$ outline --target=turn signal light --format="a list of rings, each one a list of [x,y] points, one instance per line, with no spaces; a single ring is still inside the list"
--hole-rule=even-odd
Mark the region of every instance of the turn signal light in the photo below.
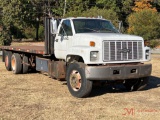
[[[91,47],[95,47],[95,42],[94,41],[90,41],[90,45]]]

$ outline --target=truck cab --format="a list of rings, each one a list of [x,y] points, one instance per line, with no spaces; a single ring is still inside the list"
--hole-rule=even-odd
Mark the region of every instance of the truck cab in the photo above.
[[[68,18],[66,19],[62,19],[58,27],[59,28],[55,28],[56,30],[55,34],[56,34],[54,45],[55,56],[59,59],[64,59],[65,61],[69,60],[69,57],[74,56],[78,56],[82,58],[85,64],[99,64],[120,63],[127,63],[138,62],[142,62],[150,60],[150,50],[149,48],[144,46],[144,41],[142,37],[130,35],[122,34],[114,27],[110,21],[104,19],[94,18]]]
[[[81,87],[85,85],[84,89],[91,89],[91,87],[86,86],[92,86],[91,82],[99,80],[116,81],[122,81],[127,89],[131,91],[135,90],[139,90],[145,87],[148,81],[148,77],[151,73],[151,64],[144,64],[143,62],[150,60],[150,48],[145,46],[144,45],[144,41],[142,37],[131,35],[123,34],[118,31],[113,25],[111,21],[100,18],[87,18],[81,17],[79,18],[70,18],[62,19],[57,29],[56,25],[54,20],[52,21],[53,29],[55,36],[54,49],[54,53],[56,58],[64,60],[67,64],[67,69],[66,76],[68,87],[70,91],[73,96],[86,96],[87,92],[82,95],[81,92]],[[84,83],[81,81],[87,81]]]

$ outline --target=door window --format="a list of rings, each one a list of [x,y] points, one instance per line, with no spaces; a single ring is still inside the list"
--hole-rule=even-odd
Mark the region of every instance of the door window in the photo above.
[[[59,35],[68,36],[72,36],[73,35],[72,30],[72,29],[71,25],[70,20],[64,20],[62,23],[60,30]]]

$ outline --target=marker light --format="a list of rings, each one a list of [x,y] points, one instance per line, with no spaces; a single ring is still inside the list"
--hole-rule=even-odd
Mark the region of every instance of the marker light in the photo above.
[[[95,47],[95,42],[94,41],[90,41],[90,45],[91,47]]]

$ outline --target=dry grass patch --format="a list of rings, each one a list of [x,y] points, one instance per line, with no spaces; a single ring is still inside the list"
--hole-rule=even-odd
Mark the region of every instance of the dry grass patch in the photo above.
[[[109,119],[118,120],[158,120],[160,117],[160,87],[158,86],[160,83],[160,55],[152,55],[152,61],[150,62],[153,66],[152,75],[148,86],[145,91],[130,92],[126,92],[123,88],[119,90],[113,90],[111,86],[103,87],[98,87],[94,88],[89,98],[78,99],[71,96],[67,88],[65,81],[61,82],[50,78],[44,74],[34,73],[15,75],[12,72],[6,71],[4,63],[0,62],[0,119],[5,120],[58,120],[105,120]]]

